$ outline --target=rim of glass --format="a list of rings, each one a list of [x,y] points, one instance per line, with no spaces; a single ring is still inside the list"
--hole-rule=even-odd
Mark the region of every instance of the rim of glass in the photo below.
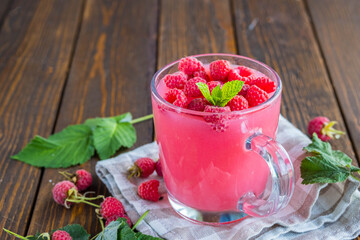
[[[265,108],[269,106],[280,96],[282,88],[282,82],[279,76],[276,71],[267,65],[261,62],[251,58],[239,55],[222,53],[209,53],[207,54],[202,54],[187,56],[188,57],[196,57],[217,56],[221,57],[222,56],[233,57],[242,59],[253,62],[256,64],[260,65],[269,71],[275,76],[275,80],[277,84],[277,87],[273,95],[266,101],[254,107],[238,111],[234,111],[222,113],[216,113],[220,115],[235,114],[233,113],[240,114],[246,114],[258,111]],[[205,116],[208,115],[212,115],[215,113],[207,112],[202,112],[188,109],[179,107],[172,104],[166,101],[158,92],[155,85],[157,77],[164,71],[169,68],[178,63],[181,59],[172,62],[166,65],[157,71],[154,75],[151,81],[151,91],[156,100],[160,102],[169,108],[177,112],[188,113],[188,114]]]

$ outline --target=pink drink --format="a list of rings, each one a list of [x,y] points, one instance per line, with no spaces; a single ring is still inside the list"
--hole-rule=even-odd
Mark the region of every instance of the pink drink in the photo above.
[[[260,198],[268,186],[271,176],[268,165],[262,156],[246,147],[247,140],[254,134],[261,133],[275,139],[279,116],[281,97],[277,92],[282,90],[279,86],[273,96],[263,104],[245,110],[219,114],[227,119],[223,131],[215,130],[209,122],[205,121],[204,117],[213,115],[213,113],[200,112],[176,107],[162,99],[168,89],[161,79],[165,74],[177,71],[176,65],[164,68],[168,71],[157,73],[153,88],[152,100],[156,134],[156,138],[159,146],[163,175],[170,199],[188,207],[204,212],[238,212],[238,202],[246,193],[251,193]],[[252,69],[258,75],[265,75],[273,80],[271,76]]]

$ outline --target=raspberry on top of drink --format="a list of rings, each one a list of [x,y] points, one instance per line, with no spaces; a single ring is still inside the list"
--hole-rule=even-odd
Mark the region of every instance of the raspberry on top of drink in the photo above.
[[[269,99],[275,91],[277,87],[276,83],[260,72],[245,66],[231,64],[229,61],[220,59],[212,62],[209,64],[204,64],[194,57],[187,57],[180,60],[178,66],[178,71],[164,76],[159,84],[158,91],[163,98],[170,103],[179,107],[202,112],[216,111],[219,112],[238,111],[257,106]]]

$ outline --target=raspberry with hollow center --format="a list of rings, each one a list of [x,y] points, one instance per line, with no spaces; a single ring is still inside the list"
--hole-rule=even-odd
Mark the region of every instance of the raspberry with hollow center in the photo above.
[[[239,66],[239,67],[230,70],[228,77],[228,81],[232,81],[236,80],[245,81],[243,82],[248,83],[251,81],[253,72],[248,68],[243,66]]]
[[[172,89],[173,88],[183,89],[187,80],[187,75],[184,73],[180,71],[179,71],[172,74],[168,74],[163,77],[163,81],[164,81],[167,87]]]
[[[228,61],[224,60],[218,60],[210,63],[210,74],[213,80],[216,81],[226,81],[229,73],[231,69],[230,67],[230,63]]]
[[[187,105],[187,98],[185,94],[182,90],[178,89],[170,89],[165,95],[165,100],[172,104],[176,106],[185,108]]]
[[[241,90],[238,94],[238,95],[242,95],[242,96],[246,97],[247,92],[250,88],[250,85],[246,84],[244,84]]]
[[[196,84],[197,83],[201,82],[206,84],[206,80],[202,78],[198,77],[195,77],[191,79],[185,84],[184,91],[185,95],[191,97],[201,97],[202,95],[201,91],[200,90]]]

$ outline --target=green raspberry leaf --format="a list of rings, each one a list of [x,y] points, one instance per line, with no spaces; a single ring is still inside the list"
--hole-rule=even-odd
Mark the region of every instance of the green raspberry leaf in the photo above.
[[[123,118],[117,121],[115,118],[105,118],[97,124],[97,127],[93,131],[94,139],[94,143],[96,150],[100,157],[100,159],[105,159],[110,157],[115,154],[116,151],[121,147],[131,147],[136,141],[136,132],[134,127],[128,122],[122,122]]]
[[[225,83],[222,87],[222,98],[218,106],[223,107],[233,98],[240,92],[244,84],[244,82],[239,80],[236,80]]]
[[[64,129],[60,132],[53,135],[46,139],[36,135],[19,153],[11,157],[12,158],[38,167],[59,168],[64,168],[75,165],[84,163],[93,156],[94,152],[93,142],[91,128],[85,125],[71,125]]]
[[[338,166],[332,161],[320,155],[315,156],[309,156],[304,159],[301,164],[300,171],[301,169],[301,176],[303,179],[302,184],[326,183],[330,183],[341,182],[345,181],[350,175],[350,170],[344,167]]]
[[[132,116],[131,113],[128,112],[117,116],[105,118],[91,118],[86,120],[84,124],[88,126],[93,130],[103,121],[101,120],[108,119],[113,119],[117,121],[118,122],[130,122],[132,120]]]
[[[136,235],[137,240],[161,240],[161,238],[154,237],[149,235],[146,235],[140,232],[137,232]]]
[[[117,239],[120,240],[135,240],[137,239],[135,233],[134,233],[126,222],[126,219],[122,218],[121,219],[122,223],[118,229],[117,234]]]
[[[62,228],[56,230],[61,230],[65,231],[71,235],[72,240],[88,240],[90,236],[87,232],[81,225],[77,224],[71,224],[73,225],[68,225]]]
[[[215,102],[210,93],[210,91],[208,85],[204,83],[200,82],[196,83],[196,84],[201,92],[208,102],[209,102],[214,105],[215,105]]]

